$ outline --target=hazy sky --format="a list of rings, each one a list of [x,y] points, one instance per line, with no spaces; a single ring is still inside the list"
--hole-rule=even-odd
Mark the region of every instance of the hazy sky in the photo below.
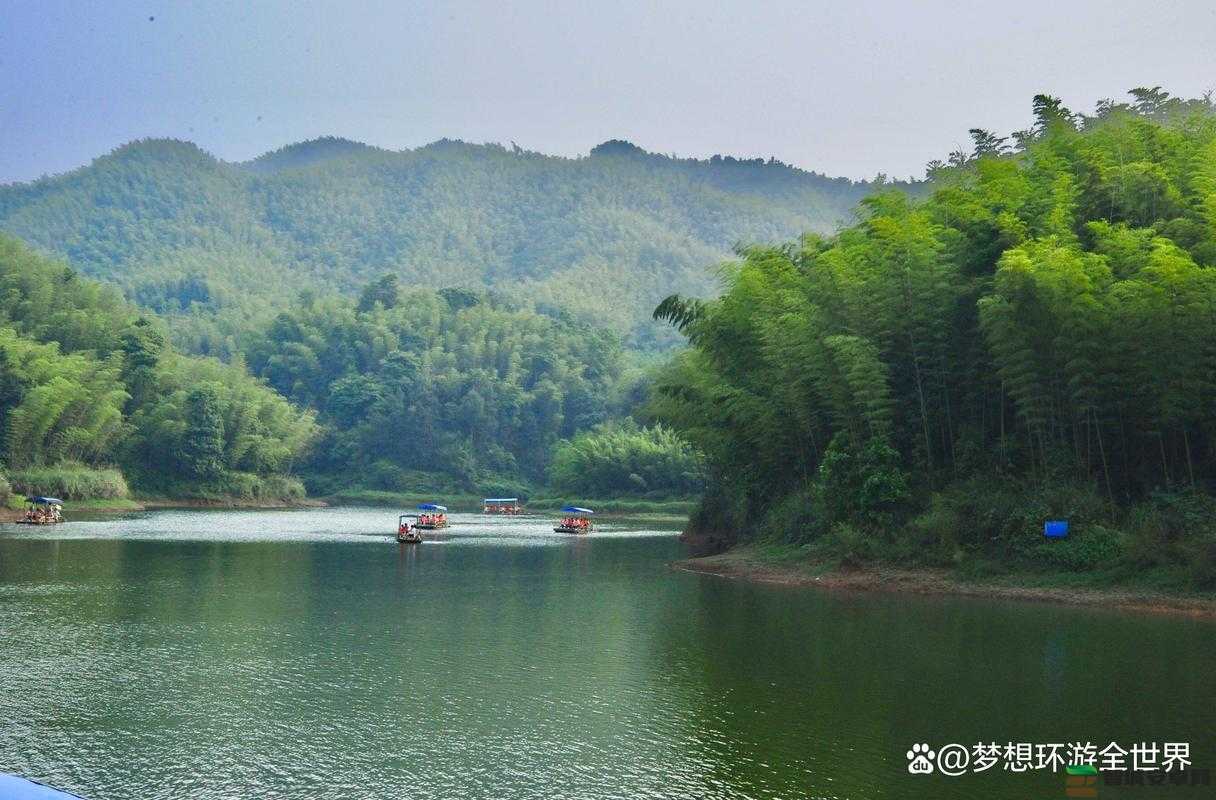
[[[921,175],[925,163],[967,142],[969,126],[1006,131],[1027,126],[1031,96],[1047,90],[1080,111],[1137,85],[1162,85],[1176,95],[1195,96],[1216,85],[1216,1],[1077,0],[987,2],[724,2],[685,0],[679,2],[516,0],[485,2],[70,2],[0,0],[0,182],[67,170],[136,137],[169,136],[190,139],[223,159],[240,160],[294,141],[331,133],[398,150],[445,137],[508,143],[553,154],[579,155],[608,138],[626,138],[648,149],[685,155],[770,155],[807,168],[852,177]]]

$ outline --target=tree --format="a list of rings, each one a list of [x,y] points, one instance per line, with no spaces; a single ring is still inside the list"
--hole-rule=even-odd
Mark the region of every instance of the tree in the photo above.
[[[397,275],[387,274],[367,285],[361,294],[357,307],[358,311],[366,313],[371,311],[378,306],[386,310],[394,308],[398,305],[400,292]]]
[[[987,157],[998,157],[1006,155],[1011,151],[1008,142],[1010,137],[1000,137],[989,131],[978,128],[971,128],[969,133],[973,141],[972,159],[977,159]]]
[[[184,473],[191,478],[207,481],[217,480],[224,472],[225,430],[220,398],[221,388],[215,384],[203,384],[191,390],[186,399],[186,427],[179,453],[179,459]]]

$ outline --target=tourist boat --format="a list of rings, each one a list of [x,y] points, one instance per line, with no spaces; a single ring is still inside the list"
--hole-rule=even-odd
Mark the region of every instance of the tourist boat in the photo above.
[[[519,504],[518,498],[487,498],[483,500],[483,514],[516,515],[523,513],[523,509]]]
[[[63,503],[59,498],[39,496],[30,499],[30,506],[24,517],[18,520],[18,524],[40,525],[61,523],[63,519],[61,514]]]
[[[445,506],[432,503],[422,503],[416,507],[422,513],[418,515],[418,520],[413,527],[418,530],[434,530],[448,527],[448,522],[446,514],[447,510]]]
[[[554,529],[557,533],[580,534],[590,533],[592,529],[592,522],[590,517],[594,512],[590,509],[572,506],[562,507],[562,512],[566,515]]]
[[[399,519],[396,537],[397,542],[402,543],[419,543],[423,541],[421,535],[416,528],[416,524],[413,526],[407,521],[411,519],[417,519],[417,515],[400,515]]]

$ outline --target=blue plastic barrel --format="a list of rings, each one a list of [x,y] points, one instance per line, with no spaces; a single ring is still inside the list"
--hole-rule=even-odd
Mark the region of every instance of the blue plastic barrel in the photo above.
[[[1068,536],[1069,524],[1067,520],[1050,520],[1045,522],[1044,527],[1044,536],[1048,538],[1064,538]]]

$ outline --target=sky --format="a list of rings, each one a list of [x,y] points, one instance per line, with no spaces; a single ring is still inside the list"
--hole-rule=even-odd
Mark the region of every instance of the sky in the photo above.
[[[1127,88],[1156,85],[1190,98],[1216,87],[1216,4],[1210,0],[1023,0],[1019,2],[831,2],[684,0],[674,2],[515,0],[492,2],[279,2],[168,2],[0,0],[0,182],[23,181],[76,168],[134,138],[187,138],[224,160],[244,160],[292,142],[333,134],[392,149],[413,148],[443,137],[508,144],[555,155],[579,156],[606,139],[623,138],[655,152],[702,157],[716,153],[776,158],[808,169],[855,178],[923,176],[925,163],[967,144],[971,126],[1006,132],[1027,127],[1034,93],[1059,95],[1074,110],[1090,111],[1100,98],[1122,98]]]

